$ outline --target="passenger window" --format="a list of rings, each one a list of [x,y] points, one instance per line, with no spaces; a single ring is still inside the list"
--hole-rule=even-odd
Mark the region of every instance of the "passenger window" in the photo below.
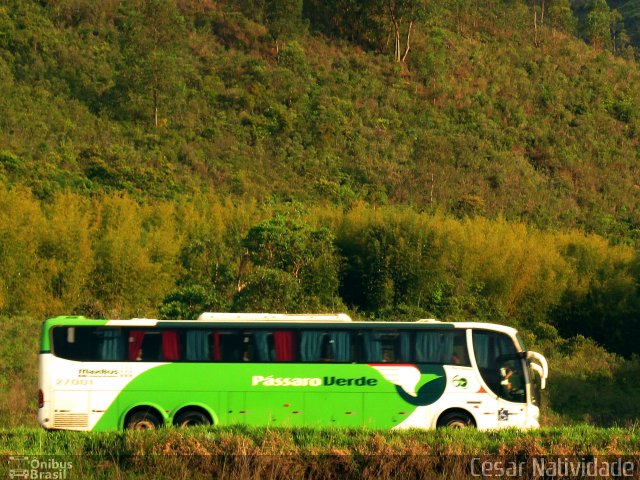
[[[312,330],[303,330],[300,334],[300,357],[303,362],[337,362],[346,363],[352,361],[352,333],[344,331],[335,331],[327,332]]]
[[[326,354],[328,338],[326,338],[327,334],[321,331],[303,330],[300,336],[300,354],[302,362],[320,362],[323,358],[323,354]]]
[[[239,331],[223,331],[219,332],[214,332],[214,360],[224,362],[233,362],[250,361],[249,338]]]
[[[386,331],[380,331],[372,330],[360,332],[358,336],[360,348],[360,360],[365,363],[408,363],[410,360],[410,332]]]
[[[211,361],[212,359],[212,349],[211,332],[206,330],[187,330],[183,336],[185,356],[186,361],[198,362]]]
[[[52,332],[52,351],[55,356],[71,360],[82,361],[121,361],[126,359],[126,337],[121,328],[79,326],[81,327],[53,327]]]
[[[296,357],[294,347],[294,335],[292,331],[253,331],[251,334],[251,357],[253,361],[262,362],[294,362]]]
[[[103,335],[99,342],[99,356],[104,361],[121,361],[125,360],[126,354],[126,337],[122,328],[109,328],[97,333]]]
[[[466,336],[465,331],[461,330],[442,331],[436,330],[428,330],[426,331],[420,331],[415,333],[415,359],[416,363],[432,363],[444,365],[449,365],[470,366],[466,345]]]
[[[180,333],[174,330],[142,330],[132,329],[129,333],[128,359],[131,361],[148,361],[152,362],[173,361],[177,361],[181,360],[181,356]]]
[[[263,330],[248,331],[236,330],[219,331],[197,330],[187,330],[181,337],[180,349],[184,352],[184,360],[195,362],[211,361],[238,362],[288,362],[295,361],[296,357],[294,346],[294,331],[276,331],[272,332]]]
[[[294,332],[286,330],[284,331],[277,331],[273,332],[273,339],[275,354],[275,362],[292,362],[296,360],[296,353],[294,347]]]
[[[467,343],[466,336],[466,332],[461,330],[462,331],[456,331],[451,333],[454,339],[453,346],[453,351],[450,359],[449,364],[453,365],[464,366],[470,367],[471,365],[468,353]]]
[[[334,331],[330,333],[331,338],[330,342],[331,348],[331,359],[336,362],[346,363],[352,361],[352,333],[345,331]]]

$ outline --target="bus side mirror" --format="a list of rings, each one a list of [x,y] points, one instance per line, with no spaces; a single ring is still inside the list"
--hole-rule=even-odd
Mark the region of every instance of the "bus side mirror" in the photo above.
[[[540,374],[541,380],[541,389],[544,389],[546,385],[546,380],[548,376],[548,364],[544,356],[539,353],[531,351],[528,351],[526,357],[530,364],[531,368],[535,371]],[[533,361],[538,362],[540,363],[533,363]]]
[[[543,373],[543,369],[539,364],[535,363],[530,363],[530,365],[531,369],[538,373],[541,379],[540,389],[544,389],[546,385],[546,378]]]

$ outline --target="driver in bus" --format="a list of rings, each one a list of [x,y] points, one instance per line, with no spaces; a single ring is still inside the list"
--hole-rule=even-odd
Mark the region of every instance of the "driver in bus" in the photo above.
[[[505,366],[505,367],[500,368],[501,385],[506,392],[510,392],[512,390],[512,386],[510,378],[511,378],[513,374],[513,369],[512,371],[509,367]]]

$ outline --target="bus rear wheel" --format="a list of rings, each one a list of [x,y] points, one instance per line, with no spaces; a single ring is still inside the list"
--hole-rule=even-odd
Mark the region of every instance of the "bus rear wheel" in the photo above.
[[[197,410],[185,410],[177,415],[174,422],[175,425],[180,427],[203,426],[208,426],[212,424],[212,423],[208,416],[202,412]]]
[[[437,424],[438,428],[446,427],[453,428],[471,428],[475,427],[475,423],[470,415],[464,412],[460,411],[455,411],[446,413],[439,418]]]
[[[158,429],[162,423],[160,419],[154,414],[150,412],[146,411],[139,411],[132,414],[127,421],[126,428],[132,430],[151,430]]]

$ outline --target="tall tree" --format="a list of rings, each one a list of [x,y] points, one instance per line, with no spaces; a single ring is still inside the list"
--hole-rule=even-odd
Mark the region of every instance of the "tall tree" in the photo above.
[[[123,5],[121,12],[123,14],[122,33],[123,64],[120,69],[121,85],[129,94],[128,100],[133,102],[134,108],[141,103],[146,106],[141,108],[150,110],[154,127],[159,127],[159,110],[164,101],[174,95],[180,82],[179,51],[180,40],[184,32],[184,24],[174,0],[138,0]]]
[[[544,24],[545,6],[545,0],[532,0],[533,13],[534,35],[534,43],[537,47],[539,44],[539,31],[540,27]]]
[[[630,39],[626,31],[622,14],[617,10],[612,10],[610,21],[611,44],[614,55],[620,55],[629,44],[630,43]]]
[[[610,43],[611,37],[610,29],[612,21],[611,11],[606,0],[593,0],[586,18],[586,30],[587,36],[592,45],[598,50],[604,48]]]
[[[305,26],[302,16],[303,4],[303,0],[265,0],[265,22],[275,42],[276,48],[276,52],[279,53],[280,43],[293,37],[300,35],[304,32]]]
[[[574,33],[577,25],[577,21],[573,14],[570,0],[548,0],[548,18],[551,28],[569,33]]]
[[[392,28],[394,40],[394,58],[396,62],[405,62],[411,47],[411,34],[415,23],[425,19],[427,15],[426,3],[422,0],[386,0],[386,6],[387,12]]]
[[[260,305],[259,299],[271,296],[277,299],[276,303],[269,303],[266,307],[281,311],[291,311],[303,308],[333,310],[341,304],[338,293],[338,281],[339,261],[333,242],[333,235],[326,229],[314,229],[307,225],[278,215],[251,228],[242,242],[246,250],[245,261],[241,261],[237,293],[234,298],[234,305],[241,309],[256,308]]]

